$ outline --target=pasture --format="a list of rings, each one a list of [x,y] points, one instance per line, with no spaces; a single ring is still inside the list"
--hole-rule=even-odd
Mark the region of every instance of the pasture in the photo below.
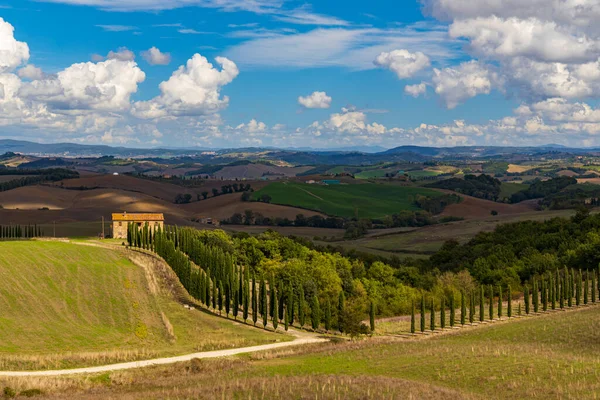
[[[188,310],[176,301],[167,287],[173,287],[173,281],[168,285],[148,267],[143,268],[133,263],[118,250],[59,242],[18,241],[14,242],[0,242],[0,359],[0,369],[60,368],[188,353],[198,351],[244,346],[286,339],[282,336],[234,325],[232,321],[216,318],[199,310]]]
[[[413,211],[419,209],[414,203],[416,196],[440,197],[442,193],[434,190],[417,187],[407,187],[372,183],[328,186],[286,182],[275,182],[254,193],[254,199],[258,200],[264,195],[270,195],[272,203],[302,208],[321,212],[330,215],[350,218],[354,217],[363,218],[380,218],[407,210]]]
[[[600,307],[594,306],[563,312],[556,312],[533,318],[525,318],[458,331],[452,334],[413,339],[381,338],[359,341],[340,341],[226,359],[193,361],[176,365],[98,375],[90,378],[86,377],[32,379],[4,379],[2,384],[21,390],[37,388],[56,398],[100,399],[108,396],[117,397],[126,396],[144,398],[242,398],[353,399],[376,398],[463,399],[512,399],[533,398],[546,399],[575,398],[579,399],[596,398],[600,392],[600,349],[597,344],[600,327]]]

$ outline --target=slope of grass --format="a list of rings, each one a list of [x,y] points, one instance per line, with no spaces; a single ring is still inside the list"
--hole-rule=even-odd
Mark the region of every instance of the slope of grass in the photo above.
[[[78,398],[91,399],[126,396],[138,398],[251,398],[342,399],[388,398],[443,399],[527,399],[597,398],[600,391],[600,348],[597,344],[600,327],[600,307],[596,306],[567,312],[560,312],[540,317],[526,318],[469,329],[425,340],[406,340],[380,339],[324,344],[251,355],[235,359],[205,360],[141,370],[112,373],[90,378],[10,380],[5,383],[20,390],[36,387],[68,396],[77,390]]]
[[[429,189],[416,187],[406,187],[373,183],[365,184],[323,186],[286,182],[276,182],[254,193],[254,198],[259,200],[262,195],[267,194],[271,196],[272,203],[303,208],[322,212],[329,215],[345,217],[374,218],[379,218],[406,210],[417,210],[418,208],[414,203],[415,197],[419,195],[433,197],[440,197],[442,193]]]
[[[197,351],[244,346],[284,339],[282,336],[236,326],[230,321],[214,317],[197,310],[188,310],[173,300],[165,290],[152,292],[143,270],[116,251],[95,247],[67,243],[22,241],[18,242],[0,242],[0,369],[15,368],[58,368],[79,365],[90,365],[128,359],[150,358],[154,356],[180,354]]]

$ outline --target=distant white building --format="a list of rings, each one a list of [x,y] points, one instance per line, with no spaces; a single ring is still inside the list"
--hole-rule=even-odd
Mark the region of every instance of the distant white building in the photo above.
[[[114,176],[119,176],[119,173],[118,172],[114,172],[113,175]]]

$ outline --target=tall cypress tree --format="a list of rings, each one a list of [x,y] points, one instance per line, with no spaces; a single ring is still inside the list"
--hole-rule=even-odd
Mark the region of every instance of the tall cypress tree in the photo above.
[[[499,293],[498,302],[498,318],[501,319],[503,314],[502,313],[502,300],[503,302],[502,293],[502,287],[500,286],[498,286],[498,295]]]
[[[278,299],[276,290],[274,286],[271,288],[272,294],[272,296],[271,296],[273,303],[271,307],[274,311],[272,318],[272,322],[274,330],[277,330],[279,318],[278,317]]]
[[[425,331],[425,296],[423,293],[421,301],[420,318],[420,329],[422,333]]]
[[[369,314],[370,316],[370,328],[371,332],[374,332],[375,330],[375,306],[373,301],[371,301],[370,304]]]
[[[343,290],[341,290],[338,299],[337,320],[338,324],[338,330],[342,333],[344,332],[343,321],[345,310],[345,295]]]
[[[412,301],[411,312],[411,334],[415,334],[415,307],[414,300]]]
[[[548,302],[547,289],[546,279],[544,277],[541,282],[542,282],[542,307],[543,311],[547,311]]]
[[[560,287],[559,292],[558,290],[559,298],[559,304],[561,309],[563,309],[565,305],[565,292],[564,281],[564,277],[559,275],[559,279],[558,279]]]
[[[528,286],[525,286],[524,294],[525,308],[525,312],[528,316],[530,312],[530,297],[529,290]]]
[[[582,283],[581,284],[582,279],[581,272],[580,269],[576,276],[575,281],[575,290],[576,306],[580,306],[581,305],[581,301]]]
[[[445,329],[446,323],[445,304],[445,297],[442,296],[441,302],[440,313],[440,325],[442,330]]]
[[[431,301],[430,316],[430,329],[431,331],[435,331],[435,305],[433,297]]]
[[[485,313],[484,309],[485,307],[484,302],[485,298],[484,291],[484,287],[482,286],[480,286],[479,305],[479,318],[480,322],[483,322],[485,318]]]
[[[248,275],[246,271],[244,279],[243,294],[242,308],[243,306],[243,316],[244,322],[246,322],[248,318],[249,314],[249,308],[250,292],[249,294],[250,288],[249,286]]]
[[[475,319],[475,300],[474,291],[471,291],[469,298],[469,320],[470,324],[473,324]]]
[[[216,280],[213,280],[212,289],[212,307],[216,312],[217,306],[217,287]]]
[[[511,287],[512,286],[508,285],[508,295],[507,302],[508,300],[507,309],[507,314],[510,319],[512,316],[512,296]]]
[[[253,273],[252,282],[252,316],[253,324],[255,327],[258,320],[258,302],[256,288],[256,279],[254,274]]]
[[[450,326],[453,327],[455,326],[455,312],[454,293],[453,291],[450,297]]]
[[[461,291],[461,325],[465,326],[466,312],[466,302],[465,295],[464,291]]]
[[[325,312],[324,319],[325,329],[328,333],[331,329],[331,306],[330,301],[331,300],[327,299],[325,305]]]
[[[537,313],[539,312],[539,294],[538,283],[536,279],[534,279],[533,284],[532,297],[533,295],[533,302],[534,312]]]
[[[298,304],[298,316],[301,329],[303,328],[306,322],[305,303],[305,296],[304,291],[302,286],[301,285],[299,289]]]
[[[589,292],[588,294],[589,282],[589,272],[590,271],[586,270],[585,277],[585,282],[583,282],[584,286],[583,287],[583,304],[587,305],[588,304]]]
[[[288,331],[289,327],[289,322],[290,314],[286,306],[284,310],[284,328],[286,332]]]
[[[317,330],[319,326],[321,319],[321,315],[319,301],[316,295],[314,295],[312,299],[311,306],[311,318],[312,328],[313,330]]]
[[[219,315],[223,314],[222,313],[223,305],[223,286],[222,282],[219,282],[218,291],[218,303]]]
[[[488,306],[489,308],[489,319],[492,320],[494,319],[494,315],[493,304],[494,299],[493,286],[491,285],[490,284],[488,289],[489,297],[489,302]]]
[[[596,271],[592,270],[591,277],[591,299],[592,303],[595,303],[596,301]]]
[[[232,296],[231,289],[228,281],[225,284],[225,296],[224,305],[226,313],[228,319],[231,305],[231,298]]]
[[[272,317],[276,317],[278,310],[275,299],[276,295],[275,288],[276,286],[273,273],[271,276],[269,280],[269,317],[274,318]]]
[[[556,309],[556,287],[554,279],[555,279],[554,275],[552,274],[550,274],[550,289],[551,287],[550,293],[551,305],[551,309],[554,310]]]

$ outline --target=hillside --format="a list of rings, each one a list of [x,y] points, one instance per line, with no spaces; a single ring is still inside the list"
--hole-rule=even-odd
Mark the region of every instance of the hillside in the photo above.
[[[186,310],[175,301],[164,280],[164,275],[160,277],[150,267],[145,271],[118,252],[110,249],[59,242],[0,242],[0,359],[1,369],[40,367],[60,367],[84,364],[104,363],[108,360],[147,358],[151,355],[184,353],[206,349],[225,348],[270,341],[274,336],[259,331],[233,326],[230,322],[210,316],[202,312]]]

